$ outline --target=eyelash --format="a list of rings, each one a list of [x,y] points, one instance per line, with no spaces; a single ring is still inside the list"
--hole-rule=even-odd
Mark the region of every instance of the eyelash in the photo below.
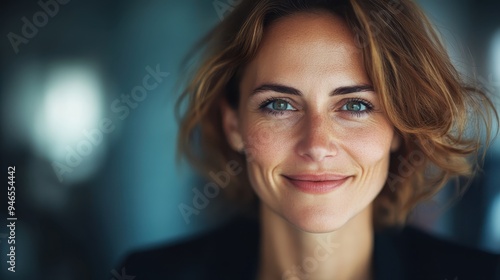
[[[269,98],[268,98],[259,104],[259,109],[264,112],[275,116],[282,115],[287,111],[290,111],[288,110],[275,110],[267,108],[266,107],[273,102],[280,100],[287,102],[289,104],[291,103],[286,100],[287,99],[273,97]]]
[[[362,111],[355,111],[341,110],[346,111],[356,117],[360,117],[364,114],[368,114],[372,112],[374,108],[373,104],[369,101],[361,98],[349,98],[343,101],[345,101],[341,107],[345,107],[348,103],[352,102],[356,103],[360,103],[366,107],[366,109]],[[280,116],[284,114],[288,111],[294,111],[292,110],[275,110],[267,108],[266,107],[273,102],[281,100],[290,104],[286,99],[273,97],[267,99],[260,103],[259,109],[264,112],[270,114],[274,116]]]
[[[349,102],[361,103],[362,104],[366,107],[366,109],[362,111],[346,111],[352,114],[353,116],[360,117],[364,114],[368,114],[372,112],[373,112],[374,108],[373,104],[369,101],[361,98],[350,98],[346,100],[345,99],[344,105],[343,103],[342,107],[346,106]]]

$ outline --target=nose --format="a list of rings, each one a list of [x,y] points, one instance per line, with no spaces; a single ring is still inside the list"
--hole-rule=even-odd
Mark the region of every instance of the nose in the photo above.
[[[297,151],[300,156],[308,160],[318,162],[325,160],[328,158],[335,157],[338,151],[338,142],[335,134],[335,130],[332,122],[329,116],[316,113],[307,115],[301,129],[303,133],[297,146]]]

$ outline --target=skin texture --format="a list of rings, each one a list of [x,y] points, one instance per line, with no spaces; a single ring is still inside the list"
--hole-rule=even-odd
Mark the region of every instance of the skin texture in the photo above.
[[[333,252],[329,252],[314,270],[306,273],[315,279],[369,279],[372,241],[371,205],[385,183],[388,173],[390,152],[398,148],[399,140],[382,110],[377,94],[370,88],[371,84],[363,64],[360,50],[356,47],[353,34],[342,19],[331,14],[319,11],[312,13],[299,13],[278,20],[267,27],[257,56],[245,67],[240,85],[240,103],[237,112],[223,104],[223,126],[232,148],[238,151],[244,150],[248,161],[248,172],[251,185],[261,201],[261,220],[263,224],[260,279],[279,279],[293,267],[301,264],[306,256],[313,256],[320,237],[340,245]],[[348,177],[342,185],[326,193],[314,194],[301,191],[287,178],[300,174],[323,174],[329,173]],[[335,90],[344,92],[346,87],[362,87],[354,92],[331,95]],[[290,94],[290,90],[283,90],[283,86],[294,89],[296,94]]]

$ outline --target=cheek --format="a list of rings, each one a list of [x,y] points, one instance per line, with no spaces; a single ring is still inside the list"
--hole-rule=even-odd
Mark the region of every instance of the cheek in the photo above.
[[[290,133],[290,129],[286,129],[286,126],[280,125],[279,123],[266,121],[254,121],[249,125],[244,127],[243,139],[245,144],[245,149],[247,160],[250,164],[264,165],[261,168],[271,168],[279,163],[285,156],[285,155],[291,151]]]
[[[343,137],[343,144],[345,145],[345,149],[350,155],[354,159],[360,164],[375,164],[381,161],[389,160],[391,142],[394,134],[393,129],[387,122],[378,122],[371,125],[356,129],[344,134],[345,136],[350,135],[347,137]]]
[[[273,124],[264,121],[262,122],[252,122],[252,124],[244,127],[243,139],[245,144],[245,151],[247,163],[247,170],[249,179],[252,186],[258,197],[262,200],[267,202],[280,200],[280,194],[279,187],[276,183],[275,176],[280,165],[286,162],[286,158],[292,149],[290,140],[285,141],[291,137],[285,134],[284,130]]]
[[[368,127],[354,134],[350,141],[348,142],[349,148],[345,148],[355,163],[359,175],[357,179],[358,193],[359,198],[363,197],[368,201],[372,201],[383,187],[386,181],[389,170],[390,154],[390,148],[393,135],[393,128],[388,124],[381,123]]]

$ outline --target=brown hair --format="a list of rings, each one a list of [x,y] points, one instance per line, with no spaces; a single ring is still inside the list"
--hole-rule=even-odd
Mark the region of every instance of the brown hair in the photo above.
[[[241,201],[249,201],[254,195],[248,181],[245,157],[231,149],[224,135],[220,111],[220,102],[224,100],[236,109],[238,105],[238,94],[239,73],[256,54],[266,27],[276,19],[299,12],[310,12],[325,10],[340,16],[347,22],[356,37],[356,43],[363,57],[366,70],[375,90],[381,97],[382,106],[403,142],[400,149],[392,154],[387,182],[383,189],[374,202],[374,221],[376,225],[388,225],[404,221],[412,208],[419,202],[432,196],[451,178],[462,176],[469,177],[474,174],[481,145],[481,127],[486,131],[486,143],[489,143],[493,120],[498,121],[498,115],[492,103],[485,93],[479,89],[465,84],[453,65],[431,24],[418,6],[409,0],[384,0],[366,1],[360,0],[322,1],[290,0],[286,1],[270,0],[244,1],[200,42],[199,47],[203,49],[200,63],[177,103],[177,113],[182,116],[178,138],[178,151],[206,174],[223,170],[229,161],[236,160],[244,171],[232,178],[227,192]],[[179,114],[185,101],[187,106],[185,112]]]

